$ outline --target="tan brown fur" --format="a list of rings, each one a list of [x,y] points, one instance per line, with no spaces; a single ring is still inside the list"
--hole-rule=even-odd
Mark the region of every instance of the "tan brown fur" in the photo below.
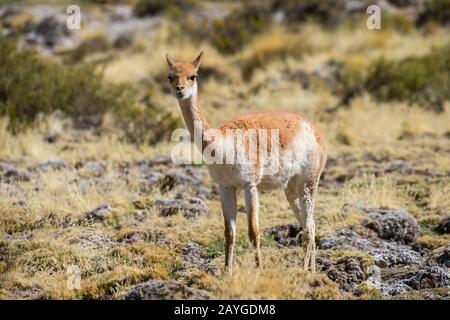
[[[279,137],[280,149],[286,149],[292,142],[294,138],[299,132],[301,128],[300,124],[303,119],[300,115],[282,112],[261,112],[259,113],[254,113],[242,115],[235,119],[225,123],[220,128],[223,134],[228,130],[246,129],[244,130],[253,129],[279,130]],[[269,144],[268,151],[270,151],[271,147]]]
[[[199,133],[202,140],[197,146],[202,151],[211,144],[213,148],[221,144],[228,147],[227,130],[255,130],[257,151],[264,147],[269,153],[272,148],[270,138],[266,139],[264,146],[259,139],[258,130],[265,129],[269,135],[272,130],[277,130],[280,154],[275,157],[280,157],[281,168],[275,173],[266,171],[259,156],[259,152],[256,152],[257,161],[248,165],[236,164],[209,164],[211,176],[219,185],[225,225],[225,267],[231,274],[236,231],[236,192],[238,188],[244,188],[248,221],[248,232],[251,241],[256,250],[256,265],[261,266],[259,222],[259,203],[258,188],[273,188],[277,186],[283,186],[288,200],[294,213],[304,230],[303,237],[305,241],[305,254],[304,267],[315,272],[315,226],[313,218],[315,196],[320,176],[326,162],[326,151],[325,140],[317,128],[305,120],[300,115],[282,112],[262,112],[243,115],[225,123],[218,129],[211,129],[199,106],[196,76],[202,57],[202,53],[192,62],[175,62],[166,56],[170,69],[169,79],[172,91],[177,99],[182,111],[184,119],[192,138]],[[249,155],[250,136],[240,144],[235,140],[231,140],[231,145],[242,154]],[[209,141],[206,137],[209,128],[218,134],[218,141]],[[201,129],[193,125],[197,120],[202,124]]]

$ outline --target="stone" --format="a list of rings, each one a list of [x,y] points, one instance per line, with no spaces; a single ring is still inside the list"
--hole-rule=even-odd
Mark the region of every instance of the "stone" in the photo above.
[[[86,250],[98,250],[111,248],[117,245],[118,244],[112,240],[108,235],[98,232],[95,233],[85,234],[84,234],[76,238],[77,244],[77,245]]]
[[[99,177],[103,175],[106,171],[106,166],[96,161],[79,161],[75,166],[75,168],[80,170],[80,175],[84,176],[95,177]]]
[[[379,288],[381,293],[384,295],[388,295],[393,296],[405,293],[410,290],[412,289],[408,286],[402,283],[395,283],[391,284],[381,283]]]
[[[364,226],[376,232],[380,238],[406,244],[414,242],[420,233],[420,229],[415,218],[408,213],[402,210],[392,210],[372,209],[368,209],[367,212],[368,219],[363,222]]]
[[[145,186],[151,187],[157,185],[164,176],[161,172],[155,171],[151,171],[153,172],[148,172],[146,173],[141,175],[142,182],[146,185]]]
[[[125,49],[129,47],[133,44],[134,39],[134,35],[131,33],[119,33],[116,38],[113,39],[113,47],[117,49]]]
[[[171,243],[166,238],[163,232],[152,230],[145,230],[147,231],[139,230],[134,230],[127,232],[121,236],[117,241],[127,243],[143,242],[152,243],[158,245],[168,245]]]
[[[66,169],[68,166],[67,162],[63,160],[52,160],[39,164],[37,167],[41,170],[45,172],[47,172],[51,170],[59,170]]]
[[[32,176],[28,171],[23,170],[16,168],[9,168],[3,175],[0,179],[7,183],[16,182],[27,182],[31,180]]]
[[[155,202],[155,206],[159,208],[160,214],[162,216],[170,216],[175,215],[179,213],[183,213],[186,218],[195,218],[201,213],[208,211],[207,205],[199,198],[194,197],[188,201],[183,199],[160,199]]]
[[[447,247],[441,247],[436,249],[432,251],[424,263],[428,266],[441,266],[445,267],[450,268],[450,245],[445,246]]]
[[[350,251],[355,251],[355,250],[369,253],[372,257],[376,265],[382,268],[404,266],[419,263],[422,259],[421,254],[413,250],[409,246],[398,243],[386,241],[381,239],[373,238],[370,234],[366,234],[364,237],[350,229],[344,228],[335,231],[335,235],[331,237],[322,238],[319,244],[319,249],[334,249]]]
[[[204,200],[209,200],[218,199],[219,195],[219,192],[215,186],[214,184],[213,187],[198,185],[200,186],[196,187],[194,191],[196,196],[201,199]]]
[[[419,263],[422,259],[421,255],[417,252],[407,247],[403,246],[398,246],[387,244],[385,248],[371,250],[370,253],[373,258],[376,265],[382,268],[393,267],[406,266],[414,264]]]
[[[286,224],[282,225],[279,225],[271,228],[266,231],[269,235],[273,237],[274,240],[281,245],[286,246],[297,246],[301,244],[300,233],[302,229],[299,224]]]
[[[176,170],[170,170],[163,178],[160,183],[160,189],[162,193],[169,191],[173,189],[178,185],[199,185],[203,180],[196,175],[195,174],[196,172],[192,170],[186,172],[186,173]]]
[[[372,249],[373,245],[372,241],[368,239],[362,237],[354,231],[347,228],[335,230],[335,236],[331,237],[326,237],[320,240],[319,249],[331,249],[352,250],[356,250],[367,251]]]
[[[50,16],[43,18],[36,26],[34,32],[38,37],[43,44],[49,47],[53,47],[61,41],[63,37],[67,36],[66,27],[63,21],[54,16],[50,15]]]
[[[399,7],[415,6],[418,5],[418,1],[420,0],[388,0],[389,3],[391,3],[396,6]]]
[[[445,267],[450,268],[450,246],[447,246],[447,247],[443,249],[441,254],[437,256],[436,261],[439,264],[445,266]]]
[[[353,290],[361,283],[367,279],[366,275],[363,269],[362,263],[359,258],[353,257],[348,257],[340,260],[335,263],[331,263],[329,262],[325,264],[318,258],[318,263],[323,265],[322,271],[332,280],[336,282],[339,286],[341,290],[348,292]]]
[[[202,266],[208,263],[209,259],[205,258],[205,248],[202,246],[194,242],[190,242],[182,249],[183,260],[189,263],[190,265],[195,266]]]
[[[450,273],[445,269],[441,267],[433,266],[435,267],[427,267],[423,269],[405,274],[402,278],[403,278],[402,283],[403,283],[416,290],[430,288],[439,288],[450,287]]]
[[[81,220],[86,221],[104,222],[106,219],[112,216],[112,207],[108,204],[104,204],[85,214],[83,219]]]
[[[412,164],[408,162],[400,160],[396,160],[398,161],[394,161],[386,168],[382,171],[385,173],[399,172],[401,174],[410,174],[414,173],[414,168]]]
[[[177,300],[181,299],[198,300],[203,300],[208,298],[208,295],[206,291],[193,288],[187,286],[178,281],[172,280],[151,280],[133,287],[126,292],[123,299],[132,300]]]
[[[449,234],[450,232],[450,216],[442,220],[436,228],[436,232],[437,232],[440,234]]]

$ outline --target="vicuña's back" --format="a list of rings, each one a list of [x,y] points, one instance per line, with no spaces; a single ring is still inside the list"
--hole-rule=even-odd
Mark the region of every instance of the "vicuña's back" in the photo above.
[[[258,217],[259,211],[258,190],[266,189],[283,188],[293,211],[303,230],[302,236],[305,249],[304,267],[315,271],[315,242],[314,203],[319,179],[325,165],[327,156],[324,138],[317,129],[300,115],[282,112],[263,112],[243,115],[225,123],[218,129],[211,128],[200,108],[198,101],[197,74],[202,58],[202,53],[192,63],[176,62],[167,57],[170,70],[169,80],[172,92],[178,101],[187,127],[193,140],[195,136],[202,137],[196,146],[205,154],[214,155],[215,162],[207,162],[212,179],[220,186],[221,201],[225,223],[226,253],[225,266],[231,273],[236,230],[236,190],[244,189],[248,216],[249,236],[256,249],[256,265],[261,266],[260,242]],[[229,153],[234,156],[228,159]]]

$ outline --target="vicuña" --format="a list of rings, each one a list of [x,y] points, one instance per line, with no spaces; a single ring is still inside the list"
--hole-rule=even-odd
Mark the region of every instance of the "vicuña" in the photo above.
[[[226,134],[229,130],[278,132],[275,146],[273,139],[261,139],[260,135],[247,135],[256,139],[256,152],[253,157],[254,161],[230,163],[229,161],[209,162],[207,164],[212,179],[219,185],[221,202],[225,225],[225,268],[231,275],[236,232],[236,218],[237,214],[236,193],[240,188],[244,190],[250,240],[256,250],[256,265],[261,267],[259,220],[259,191],[280,188],[284,189],[288,201],[297,219],[302,227],[302,241],[305,248],[304,265],[305,270],[315,271],[315,236],[314,205],[320,176],[326,163],[327,155],[325,139],[318,129],[300,115],[283,112],[262,112],[243,115],[222,125],[219,129],[211,128],[200,108],[198,97],[197,74],[202,60],[203,52],[192,62],[177,62],[166,56],[170,71],[168,78],[173,94],[177,99],[192,140],[203,155],[207,149],[214,154],[215,150],[221,150],[220,155],[224,156],[230,147],[238,158],[252,158],[250,138],[240,142]],[[277,147],[276,159],[277,167],[273,170],[273,159],[274,153],[269,151]],[[263,149],[270,152],[258,152]],[[202,139],[193,139],[197,136]]]

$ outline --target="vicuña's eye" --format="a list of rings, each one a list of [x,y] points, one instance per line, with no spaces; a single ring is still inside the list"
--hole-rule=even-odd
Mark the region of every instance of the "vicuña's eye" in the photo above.
[[[173,77],[172,76],[168,76],[169,83],[170,82],[174,81],[173,80]]]
[[[188,78],[190,81],[194,81],[195,80],[197,76],[195,75],[193,75]]]

